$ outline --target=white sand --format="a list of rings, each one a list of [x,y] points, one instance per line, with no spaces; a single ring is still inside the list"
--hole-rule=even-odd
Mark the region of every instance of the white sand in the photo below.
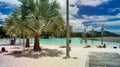
[[[0,56],[0,67],[85,67],[86,61],[87,59],[88,61],[88,53],[91,52],[115,52],[120,54],[120,50],[119,48],[115,49],[111,48],[112,47],[106,48],[97,48],[93,46],[94,47],[88,48],[83,48],[83,46],[73,46],[72,44],[71,49],[70,56],[72,57],[69,59],[63,59],[64,56],[65,58],[66,49],[64,48],[59,48],[59,45],[53,45],[41,44],[42,48],[55,49],[57,49],[57,51],[60,51],[64,53],[64,54],[59,55],[61,56],[52,55],[40,56],[42,57],[38,56],[36,58],[33,54],[33,58],[31,55],[30,57],[22,56],[9,55],[10,52],[14,50],[22,50],[22,48],[20,49],[12,49],[15,47],[22,47],[20,46],[4,46],[5,48],[9,51],[6,53],[1,53]],[[74,57],[77,57],[77,59],[74,59]],[[0,46],[0,48],[1,50],[1,47],[4,47],[2,46]]]

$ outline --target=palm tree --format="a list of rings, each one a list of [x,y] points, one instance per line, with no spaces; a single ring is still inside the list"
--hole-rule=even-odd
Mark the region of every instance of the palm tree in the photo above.
[[[22,34],[23,32],[25,36],[26,35],[27,39],[28,42],[29,37],[27,37],[27,36],[31,34],[27,34],[29,33],[33,33],[34,39],[35,37],[34,41],[35,39],[34,44],[34,48],[32,48],[36,51],[40,51],[41,49],[39,45],[39,38],[41,34],[44,29],[48,28],[48,26],[52,26],[53,24],[53,26],[57,25],[59,30],[61,27],[62,29],[63,24],[64,26],[64,21],[61,16],[59,11],[60,9],[60,8],[59,4],[55,1],[49,2],[49,0],[20,0],[21,4],[22,3],[19,9],[21,9],[17,12],[18,11],[13,12],[13,14],[7,19],[6,20],[6,24],[5,22],[6,27],[10,30],[15,29],[16,32],[19,31],[17,32]],[[9,27],[11,28],[13,29],[9,29]],[[17,31],[17,27],[19,28]],[[23,27],[25,29],[22,29]],[[22,30],[20,31],[21,28]],[[27,41],[26,44],[28,43]],[[27,44],[26,46],[28,46]]]
[[[60,9],[59,4],[55,1],[50,2],[49,0],[21,0],[22,4],[20,8],[21,8],[22,18],[23,16],[23,22],[19,23],[22,25],[31,30],[34,34],[35,39],[34,44],[34,50],[37,51],[41,50],[40,46],[39,45],[39,37],[41,34],[44,28],[48,26],[53,23],[55,23],[55,20],[59,20],[58,17],[61,17],[62,18],[59,11]],[[27,19],[29,19],[29,21],[27,22],[24,21]]]
[[[44,27],[44,32],[51,32],[52,34],[52,36],[59,37],[61,34],[64,28],[63,29],[65,22],[64,24],[64,20],[61,16],[56,19],[58,20],[53,20],[52,22],[54,23],[49,24],[45,29]]]
[[[20,15],[20,9],[16,9],[9,17],[9,18],[6,19],[4,25],[7,30],[7,33],[10,35],[15,34],[16,36],[20,36],[24,37],[26,34],[26,47],[30,47],[30,45],[28,35],[30,35],[31,34],[29,29],[28,29],[20,24],[18,23],[21,22],[21,18],[19,17]]]

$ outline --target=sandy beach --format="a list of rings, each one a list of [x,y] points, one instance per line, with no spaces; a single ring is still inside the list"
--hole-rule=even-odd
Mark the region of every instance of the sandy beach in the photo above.
[[[98,48],[94,46],[93,46],[89,48],[84,48],[84,46],[76,45],[78,46],[72,45],[71,44],[71,49],[70,54],[71,58],[67,59],[63,59],[64,56],[65,58],[66,49],[64,48],[60,48],[59,49],[60,45],[55,45],[45,44],[41,44],[42,49],[46,49],[44,50],[43,50],[39,53],[31,54],[27,53],[28,50],[32,48],[32,47],[28,49],[26,49],[23,51],[21,50],[23,50],[21,46],[21,45],[10,46],[8,43],[5,43],[1,42],[0,45],[0,50],[3,47],[5,47],[8,52],[2,53],[0,53],[0,67],[89,67],[87,62],[89,59],[89,53],[94,52],[98,52],[96,53],[102,52],[102,53],[106,52],[111,53],[115,53],[120,54],[120,48],[115,49],[111,46],[107,46],[107,48]],[[21,51],[24,53],[18,54],[13,54],[12,52],[18,50],[16,51]],[[32,43],[31,45],[33,45]]]

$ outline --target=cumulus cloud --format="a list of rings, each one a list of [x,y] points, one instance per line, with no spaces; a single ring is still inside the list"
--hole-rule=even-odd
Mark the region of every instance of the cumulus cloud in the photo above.
[[[85,19],[89,21],[99,21],[103,20],[101,21],[107,20],[109,20],[107,19],[111,17],[109,16],[98,16],[94,15],[92,16],[82,15],[83,19]]]
[[[88,21],[106,21],[110,19],[119,18],[120,18],[120,13],[118,13],[118,14],[114,16],[108,15],[99,15],[101,16],[94,15],[90,16],[86,15],[82,15],[83,19],[87,20]]]
[[[91,31],[92,29],[92,28],[97,31],[101,31],[101,25],[104,23],[105,23],[105,26],[111,26],[120,25],[120,21],[109,21],[107,20],[118,18],[120,17],[120,13],[114,16],[108,15],[98,15],[100,16],[95,15],[91,16],[85,15],[81,16],[83,17],[83,19],[79,19],[73,16],[74,15],[76,15],[78,13],[79,9],[76,5],[90,6],[95,7],[96,7],[102,4],[108,3],[108,2],[112,0],[69,0],[69,4],[71,5],[75,5],[73,6],[71,6],[69,7],[70,11],[70,16],[69,14],[70,20],[70,25],[72,25],[73,31],[76,32],[82,32],[84,28],[87,28],[87,31]],[[65,20],[66,18],[66,0],[56,0],[60,3],[61,9],[61,13]],[[86,22],[90,23],[88,22],[91,21],[94,23],[90,24],[92,25],[87,27],[82,23]],[[108,11],[114,12],[120,9],[118,8],[114,8],[116,9],[111,9]],[[99,25],[97,26],[99,27],[93,27],[91,26],[95,24]],[[118,32],[116,31],[112,30],[108,30],[112,32]],[[105,22],[101,22],[102,21],[103,21]],[[95,21],[97,22],[94,22]]]
[[[0,13],[0,21],[5,21],[3,20],[9,16],[7,15],[3,15],[5,14]]]
[[[75,20],[70,20],[70,25],[72,25],[73,31],[74,32],[82,32],[85,27],[82,23],[83,23],[83,20],[77,19],[73,19]]]
[[[81,23],[85,20],[75,18],[73,15],[77,15],[77,14],[79,10],[79,9],[76,5],[77,0],[69,0],[69,5],[71,5],[71,4],[75,6],[69,6],[69,17],[70,21],[69,22],[72,27],[74,32],[81,32],[84,28],[85,26]],[[65,20],[66,20],[66,0],[57,0],[58,2],[59,4],[60,2],[61,10],[60,11]]]
[[[109,9],[109,13],[110,12],[120,11],[120,8],[115,8],[113,9]]]
[[[113,29],[115,28],[112,29],[108,29],[105,27],[111,27],[112,28],[112,26],[115,27],[116,26],[120,26],[120,20],[116,20],[118,21],[112,21],[100,22],[93,22],[92,25],[97,24],[98,26],[99,27],[95,27],[94,30],[97,31],[101,31],[101,27],[104,22],[104,30],[109,31],[115,33],[120,34],[120,30],[118,29]]]
[[[95,28],[92,26],[88,26],[87,29],[87,31],[93,31],[91,30]]]
[[[79,0],[79,4],[78,2],[79,5],[90,6],[95,7],[104,3],[108,3],[107,2],[112,0]]]
[[[83,22],[88,21],[94,21],[92,20],[97,21],[102,21],[100,20],[104,21],[102,20],[107,20],[113,17],[111,16],[95,16],[97,15],[91,16],[83,15],[83,19],[78,19],[73,16],[73,15],[77,15],[77,14],[79,10],[80,9],[76,6],[76,2],[78,5],[78,1],[79,1],[79,4],[91,6],[95,6],[99,5],[103,3],[107,3],[108,1],[108,0],[69,0],[69,4],[75,5],[73,6],[69,6],[69,8],[70,16],[69,14],[70,20],[70,25],[72,25],[73,31],[76,32],[82,32],[85,27],[86,27],[83,23]],[[65,20],[66,18],[66,0],[56,0],[60,3],[61,9],[61,13]],[[87,31],[91,31],[92,30],[92,26],[88,26],[87,29]]]
[[[107,16],[87,16],[87,15],[82,16],[83,16],[86,21],[93,21],[91,24],[91,25],[98,25],[98,26],[101,26],[104,22],[106,26],[117,26],[120,25],[120,20],[116,20],[116,21],[106,21],[110,19],[119,18],[120,17],[120,13],[114,16],[108,16],[108,15]],[[102,23],[101,21],[103,21]],[[95,21],[95,22],[94,22]],[[88,22],[89,23],[89,22]]]
[[[69,6],[69,9],[70,14],[69,15],[70,19],[71,19],[75,18],[71,15],[76,15],[79,10],[79,9],[76,5],[75,3],[78,1],[76,0],[69,0],[69,5],[71,4],[75,5],[75,6]],[[61,9],[62,10],[60,10],[62,15],[64,18],[65,20],[66,18],[66,0],[57,0],[58,2],[59,4],[60,2]]]
[[[112,21],[110,22],[106,22],[105,25],[108,26],[120,26],[120,21]]]
[[[75,7],[70,7],[69,10],[71,15],[76,15],[78,12],[79,8],[76,7],[78,6],[73,6]]]
[[[99,27],[94,28],[95,31],[101,31],[101,26]]]
[[[95,7],[104,3],[106,3],[112,0],[69,0],[69,4],[71,5],[75,5],[73,6],[69,6],[69,8],[70,16],[69,14],[70,20],[70,25],[74,26],[73,27],[73,31],[76,32],[81,32],[84,28],[85,27],[86,27],[83,23],[83,22],[88,21],[106,21],[106,20],[114,18],[116,16],[112,17],[114,16],[108,16],[110,15],[106,16],[103,15],[99,16],[96,15],[92,16],[83,15],[83,19],[78,19],[75,17],[73,16],[77,15],[77,14],[79,10],[80,9],[76,6],[79,5],[91,6]],[[61,13],[65,20],[66,18],[66,0],[56,0],[60,3],[61,9]],[[89,27],[92,27],[90,26],[89,25],[88,29],[90,32],[91,28],[89,28]]]
[[[3,2],[16,5],[20,5],[21,3],[17,0],[0,0],[0,2]]]

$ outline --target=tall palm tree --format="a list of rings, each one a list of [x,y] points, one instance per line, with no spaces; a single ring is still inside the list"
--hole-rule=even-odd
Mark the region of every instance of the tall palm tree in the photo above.
[[[42,32],[45,27],[49,26],[49,24],[56,23],[52,21],[55,20],[59,20],[58,17],[61,17],[62,18],[59,11],[60,9],[60,8],[59,4],[55,1],[50,2],[49,0],[21,0],[22,5],[20,6],[22,7],[20,7],[22,11],[21,11],[23,19],[24,19],[23,22],[19,23],[22,25],[31,30],[34,34],[35,39],[34,44],[34,50],[37,51],[41,50],[40,46],[39,45],[39,36],[40,36]],[[27,19],[29,19],[29,21],[27,22],[24,21]]]

